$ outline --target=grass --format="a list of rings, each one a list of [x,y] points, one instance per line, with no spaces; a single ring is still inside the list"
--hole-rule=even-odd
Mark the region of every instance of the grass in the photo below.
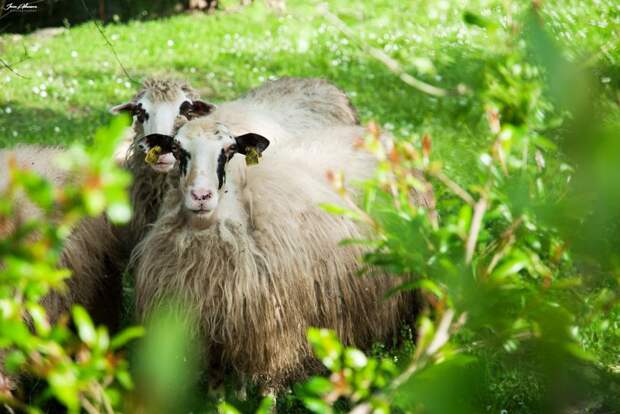
[[[316,2],[290,1],[287,15],[279,16],[259,2],[244,8],[219,12],[214,15],[190,14],[158,20],[106,25],[104,30],[133,80],[162,75],[185,79],[201,91],[204,97],[216,103],[231,99],[271,78],[282,76],[311,76],[329,79],[347,92],[365,122],[374,120],[401,137],[418,142],[426,132],[432,136],[434,157],[442,159],[449,174],[465,184],[479,150],[488,144],[490,137],[480,94],[487,72],[503,55],[486,30],[463,23],[463,13],[472,11],[491,21],[504,22],[510,12],[518,13],[521,5],[505,2],[483,1],[470,5],[461,0],[397,2],[387,0],[331,1],[330,8],[356,33],[357,39],[347,38],[330,25],[316,9]],[[126,77],[93,23],[85,23],[54,37],[4,35],[0,36],[0,54],[3,60],[14,64],[15,73],[4,68],[0,73],[0,148],[21,143],[65,145],[75,142],[89,142],[95,130],[109,121],[108,108],[131,97],[139,85]],[[579,59],[596,68],[601,87],[608,92],[609,100],[602,104],[614,108],[616,118],[620,117],[613,86],[620,80],[620,58],[617,29],[620,25],[620,10],[614,0],[602,0],[592,4],[575,0],[552,0],[544,2],[543,16],[566,56]],[[379,48],[398,60],[409,73],[437,86],[452,90],[464,84],[471,93],[440,98],[429,96],[403,83],[383,65],[360,48],[360,42]],[[498,394],[496,400],[488,403],[492,413],[509,407],[520,411],[536,391],[533,378],[514,377],[509,369],[488,387]],[[584,340],[611,365],[620,366],[617,353],[605,340],[606,325],[585,333]],[[233,6],[239,2],[228,1],[224,5]]]
[[[348,39],[327,23],[312,2],[289,2],[290,15],[279,17],[259,3],[236,12],[223,12],[213,15],[182,15],[160,20],[107,25],[105,32],[134,80],[163,75],[186,79],[202,91],[204,96],[216,102],[232,98],[274,76],[314,76],[330,79],[348,93],[365,122],[373,119],[402,136],[418,138],[426,131],[433,136],[435,150],[455,175],[467,170],[476,149],[485,144],[483,137],[487,132],[480,101],[475,94],[442,98],[428,96],[404,84],[381,64],[360,49],[357,40],[382,49],[403,63],[406,70],[433,84],[450,89],[462,83],[474,91],[480,88],[486,68],[497,56],[497,51],[488,47],[489,37],[484,30],[463,24],[464,2],[392,2],[384,0],[361,2],[334,1],[329,6],[358,34],[358,39]],[[20,76],[5,70],[0,73],[0,86],[3,92],[0,101],[0,147],[18,143],[66,144],[77,141],[88,141],[96,128],[109,120],[108,108],[131,97],[137,87],[123,73],[110,50],[92,23],[85,23],[55,37],[3,35],[0,39],[0,51],[5,62],[19,62],[27,52],[27,60],[14,66]],[[582,7],[575,1],[557,8],[550,5],[553,26],[571,46],[570,53],[581,54],[586,50],[597,50],[610,39],[613,32],[611,21],[607,28],[580,23],[605,19],[605,7]],[[492,19],[499,19],[503,8],[491,5],[472,9]],[[609,0],[606,8],[614,9]]]

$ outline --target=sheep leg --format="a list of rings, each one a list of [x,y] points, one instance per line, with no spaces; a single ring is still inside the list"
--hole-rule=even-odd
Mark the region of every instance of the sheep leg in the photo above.
[[[276,414],[277,412],[277,394],[275,390],[271,387],[266,387],[261,390],[261,395],[264,399],[268,397],[272,399],[272,403],[270,411],[272,414]]]
[[[247,395],[248,386],[248,382],[245,376],[243,376],[240,381],[240,385],[239,389],[236,390],[236,398],[241,401],[247,401],[248,396]]]

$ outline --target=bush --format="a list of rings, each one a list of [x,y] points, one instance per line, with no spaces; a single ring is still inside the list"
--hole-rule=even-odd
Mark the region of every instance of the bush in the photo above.
[[[100,129],[91,148],[73,146],[61,160],[48,160],[61,163],[76,179],[76,183],[60,188],[27,170],[21,170],[15,165],[10,165],[10,178],[0,200],[0,225],[13,217],[18,197],[26,196],[41,209],[43,217],[30,219],[0,240],[0,347],[4,356],[2,372],[11,376],[3,378],[0,394],[0,402],[19,411],[36,413],[53,403],[60,403],[69,413],[88,412],[111,412],[122,404],[121,394],[133,386],[127,363],[122,355],[122,348],[129,340],[142,335],[142,328],[128,328],[111,339],[105,327],[95,327],[86,311],[80,306],[74,306],[70,315],[62,315],[57,322],[51,323],[40,300],[52,289],[65,290],[64,280],[71,276],[69,270],[57,268],[63,244],[75,224],[85,217],[105,213],[114,221],[126,221],[130,214],[126,189],[129,183],[129,175],[114,165],[112,155],[118,138],[126,125],[126,119],[120,117],[107,129]],[[25,377],[35,381],[39,390],[33,395],[12,389],[12,382]],[[75,330],[69,328],[73,323]]]
[[[433,413],[514,412],[614,412],[620,409],[619,378],[607,359],[591,351],[601,345],[592,342],[592,330],[608,346],[619,345],[620,333],[608,312],[618,313],[619,255],[617,249],[620,189],[617,185],[620,144],[613,134],[620,126],[611,113],[598,106],[605,101],[589,81],[587,71],[574,71],[575,63],[566,61],[546,32],[535,7],[523,9],[515,27],[500,29],[501,25],[467,13],[464,21],[496,31],[494,46],[505,53],[488,71],[483,91],[477,91],[485,102],[489,149],[479,155],[477,170],[472,172],[472,184],[463,189],[443,171],[441,160],[433,159],[431,136],[407,138],[386,143],[376,126],[371,126],[363,146],[376,155],[380,163],[376,179],[366,184],[366,194],[362,209],[352,205],[349,214],[370,224],[377,232],[372,240],[361,241],[374,247],[364,259],[369,271],[379,266],[397,275],[412,275],[402,289],[418,289],[425,298],[426,309],[418,321],[416,347],[409,360],[397,370],[390,359],[369,358],[356,349],[344,348],[329,331],[311,331],[308,335],[317,355],[331,372],[329,377],[315,377],[297,390],[307,409],[319,413],[333,413],[336,401],[346,400],[354,413],[418,412]],[[431,214],[413,204],[410,195],[425,186],[415,177],[418,170],[432,182],[438,198],[439,225],[434,225]],[[410,144],[421,140],[421,149]]]

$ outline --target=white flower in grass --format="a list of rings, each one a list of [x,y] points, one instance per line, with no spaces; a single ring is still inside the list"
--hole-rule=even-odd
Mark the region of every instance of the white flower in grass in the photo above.
[[[308,51],[309,49],[309,42],[307,39],[303,38],[302,38],[298,40],[297,45],[297,49],[298,53],[304,53]]]
[[[54,127],[54,132],[56,133],[60,133],[61,129],[57,126]]]
[[[488,166],[492,163],[492,159],[490,155],[486,153],[485,153],[480,156],[480,160],[484,165]]]
[[[12,108],[10,107],[6,107],[5,110],[6,113],[8,114],[12,113]]]
[[[78,52],[74,50],[71,53],[71,57],[75,59],[76,58],[78,57]]]

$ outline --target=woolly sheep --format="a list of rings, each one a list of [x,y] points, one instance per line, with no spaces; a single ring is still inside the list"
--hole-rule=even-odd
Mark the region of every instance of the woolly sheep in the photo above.
[[[388,299],[383,296],[399,282],[383,274],[366,277],[357,277],[359,261],[364,251],[359,245],[340,246],[339,241],[364,237],[364,229],[348,218],[329,214],[318,208],[319,202],[340,203],[340,198],[325,177],[325,170],[343,170],[348,178],[358,180],[369,178],[376,164],[370,155],[353,149],[353,142],[364,133],[362,127],[334,127],[316,131],[304,141],[283,135],[271,141],[252,131],[218,122],[217,111],[212,116],[192,120],[180,129],[172,145],[180,166],[169,176],[170,185],[157,219],[143,241],[135,248],[132,259],[136,280],[136,302],[138,314],[145,320],[170,297],[178,299],[181,307],[197,319],[195,334],[206,354],[208,367],[235,371],[242,378],[259,384],[265,392],[277,392],[293,380],[298,380],[319,369],[320,364],[313,358],[306,340],[306,330],[311,326],[333,328],[346,344],[367,348],[375,341],[389,339],[406,316],[415,312],[415,300],[408,294],[397,294]],[[258,165],[246,167],[242,154],[261,153],[269,146]]]

